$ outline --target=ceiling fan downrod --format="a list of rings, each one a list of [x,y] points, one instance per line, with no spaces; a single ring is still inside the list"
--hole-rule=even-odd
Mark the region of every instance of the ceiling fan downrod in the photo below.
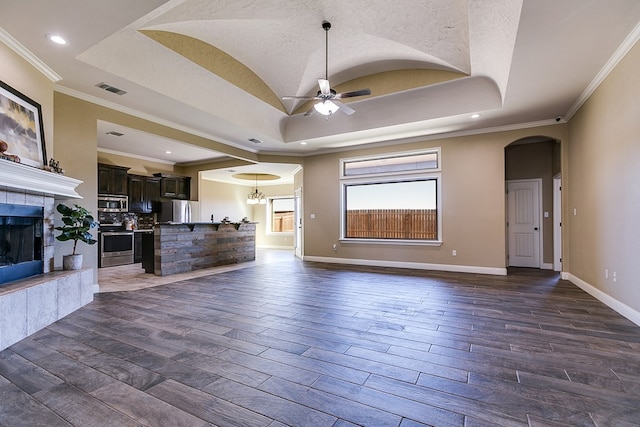
[[[322,28],[324,29],[325,33],[325,48],[326,46],[325,53],[325,80],[328,80],[328,31],[329,31],[331,27],[331,23],[327,21],[323,21],[322,24]]]

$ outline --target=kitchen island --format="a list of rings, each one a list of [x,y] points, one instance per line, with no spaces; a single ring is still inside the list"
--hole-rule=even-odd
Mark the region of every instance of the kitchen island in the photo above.
[[[160,276],[164,276],[217,266],[255,260],[255,245],[256,223],[248,222],[236,223],[156,223],[152,233],[144,233],[143,238],[143,254],[142,267],[146,272]]]

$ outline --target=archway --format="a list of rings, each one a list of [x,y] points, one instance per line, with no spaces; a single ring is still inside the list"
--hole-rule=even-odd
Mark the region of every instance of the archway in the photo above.
[[[561,141],[545,136],[532,136],[517,140],[505,147],[505,179],[506,215],[507,219],[506,238],[507,267],[528,267],[560,271],[561,267],[555,260],[561,258],[558,253],[559,225],[561,216],[559,192],[561,188],[558,184],[561,177]],[[556,187],[554,197],[554,182]]]

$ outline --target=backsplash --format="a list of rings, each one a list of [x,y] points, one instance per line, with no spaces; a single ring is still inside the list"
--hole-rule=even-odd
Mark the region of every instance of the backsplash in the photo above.
[[[102,224],[124,224],[125,221],[132,220],[134,223],[134,229],[153,229],[155,222],[154,214],[119,213],[100,212],[98,216],[98,222]]]

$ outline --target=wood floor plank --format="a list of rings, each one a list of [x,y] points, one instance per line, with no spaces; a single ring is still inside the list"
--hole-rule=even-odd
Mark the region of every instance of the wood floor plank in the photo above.
[[[185,364],[196,367],[200,369],[214,374],[220,377],[232,380],[239,383],[244,384],[250,387],[256,387],[263,382],[268,379],[270,375],[263,373],[256,369],[251,369],[236,363],[227,361],[216,357],[195,352],[188,351],[174,358],[176,360]]]
[[[151,395],[171,405],[193,414],[204,420],[208,421],[217,426],[242,427],[250,427],[269,426],[271,422],[270,418],[264,416],[240,406],[177,382],[168,380],[149,389],[147,392]]]
[[[397,414],[414,421],[423,422],[430,425],[447,426],[464,426],[464,418],[461,414],[428,404],[418,402],[411,396],[407,397],[392,393],[387,390],[377,390],[373,388],[354,385],[334,378],[323,376],[314,384],[314,388],[343,397],[347,399],[384,410],[392,414]],[[515,425],[525,425],[523,424],[511,424]]]
[[[352,383],[361,384],[367,379],[370,373],[362,369],[355,368],[317,359],[313,359],[303,355],[297,355],[276,350],[270,349],[261,354],[261,357],[321,374],[336,377]]]
[[[250,369],[254,369],[271,376],[282,378],[303,385],[310,385],[318,379],[320,374],[311,371],[275,361],[263,357],[251,355],[230,349],[217,355],[216,358],[244,366]]]
[[[148,394],[138,390],[125,384],[116,382],[93,391],[91,395],[120,412],[142,424],[148,426],[203,427],[210,427],[214,425],[207,422],[178,408],[167,403]]]
[[[130,356],[127,360],[137,365],[150,370],[166,378],[197,388],[202,388],[219,378],[219,375],[200,369],[195,366],[182,363],[147,351],[144,351]]]
[[[68,384],[62,384],[53,388],[36,393],[35,396],[41,403],[45,405],[67,421],[72,425],[91,427],[103,427],[108,425],[110,427],[144,427],[142,424],[113,409],[94,397]]]
[[[15,385],[8,382],[0,377],[0,426],[5,427],[16,427],[20,426],[31,427],[69,427],[73,425],[66,421],[52,410],[38,401]]]
[[[62,382],[59,378],[49,372],[38,365],[26,359],[9,349],[0,352],[0,375],[13,383],[26,393],[31,394],[54,387]]]
[[[333,426],[338,419],[336,417],[313,409],[296,402],[265,392],[261,390],[236,383],[226,379],[220,379],[206,387],[206,391],[233,403],[261,414],[290,426],[315,426],[319,427],[328,426]]]
[[[272,377],[259,386],[259,389],[288,400],[296,402],[317,410],[334,416],[342,420],[348,421],[357,425],[368,426],[392,426],[399,425],[402,417],[383,410],[348,399],[345,399],[333,394],[297,384],[280,378]]]

